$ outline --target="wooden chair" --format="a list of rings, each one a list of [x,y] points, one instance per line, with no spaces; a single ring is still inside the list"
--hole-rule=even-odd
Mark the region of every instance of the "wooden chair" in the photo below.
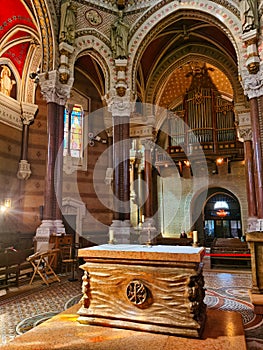
[[[62,245],[61,247],[60,245],[61,261],[60,259],[61,265],[61,272],[64,273],[69,273],[76,270],[76,269],[78,265],[78,259],[75,255],[75,251],[72,246],[73,245]]]
[[[47,285],[55,281],[61,282],[59,278],[54,271],[52,267],[52,265],[56,256],[59,252],[59,249],[55,249],[44,252],[38,252],[32,255],[27,258],[27,261],[30,261],[34,269],[34,272],[30,282],[31,285],[37,273],[41,278]]]

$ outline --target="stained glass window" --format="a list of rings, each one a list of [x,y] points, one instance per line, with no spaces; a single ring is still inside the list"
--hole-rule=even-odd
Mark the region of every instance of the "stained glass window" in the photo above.
[[[82,107],[78,105],[74,105],[74,106],[70,114],[66,108],[64,114],[64,153],[63,151],[64,156],[69,155],[75,158],[82,158],[83,154],[83,111]]]

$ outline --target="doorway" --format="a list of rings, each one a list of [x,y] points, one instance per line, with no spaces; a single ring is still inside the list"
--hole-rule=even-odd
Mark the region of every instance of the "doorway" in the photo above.
[[[236,197],[232,194],[222,192],[220,193],[216,193],[211,195],[206,202],[204,209],[204,229],[205,241],[208,242],[216,238],[240,238],[242,234],[241,217],[240,207],[239,202]]]

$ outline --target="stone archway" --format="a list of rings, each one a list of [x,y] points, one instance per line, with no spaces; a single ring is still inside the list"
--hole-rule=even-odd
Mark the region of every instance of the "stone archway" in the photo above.
[[[199,240],[201,245],[206,246],[210,246],[214,238],[219,237],[229,238],[232,237],[239,237],[242,233],[241,209],[239,201],[235,195],[230,191],[221,187],[213,187],[208,189],[206,197],[202,191],[192,204],[192,220],[194,227],[194,229],[198,231]],[[228,208],[212,208],[213,202],[217,201],[221,197],[228,202]],[[197,217],[195,214],[195,208],[199,208],[202,207],[201,213]],[[197,218],[194,221],[193,218]]]

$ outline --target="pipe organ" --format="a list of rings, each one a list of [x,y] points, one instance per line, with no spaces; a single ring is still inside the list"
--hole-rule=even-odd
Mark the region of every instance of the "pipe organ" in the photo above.
[[[238,140],[236,130],[234,108],[233,102],[220,94],[217,90],[210,77],[208,70],[204,63],[203,65],[196,63],[196,67],[192,67],[193,71],[186,76],[192,76],[190,87],[186,92],[182,103],[173,109],[172,113],[170,113],[167,121],[169,130],[169,143],[168,152],[175,161],[180,162],[186,160],[189,155],[193,155],[202,149],[207,159],[214,161],[218,156],[223,157],[229,160],[236,159],[243,159],[243,144]]]

